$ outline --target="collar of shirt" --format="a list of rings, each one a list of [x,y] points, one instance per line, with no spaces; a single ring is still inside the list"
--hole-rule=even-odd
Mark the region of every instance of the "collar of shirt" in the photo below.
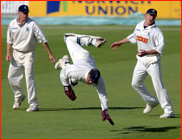
[[[28,17],[27,20],[24,21],[23,24],[20,24],[19,20],[19,16],[16,20],[19,26],[21,27],[28,21]]]
[[[142,24],[143,26],[144,31],[146,29],[150,29],[155,26],[156,26],[155,23],[155,21],[152,25],[148,26],[144,26],[144,22],[145,22],[144,20]]]
[[[87,81],[88,73],[90,72],[86,72],[85,75],[86,83]]]

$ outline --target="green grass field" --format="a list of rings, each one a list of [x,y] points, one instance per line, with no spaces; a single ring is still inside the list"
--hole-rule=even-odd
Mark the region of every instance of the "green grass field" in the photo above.
[[[180,27],[170,27],[166,26],[160,27],[165,37],[165,49],[162,58],[162,70],[163,82],[167,90],[177,118],[167,119],[161,119],[158,117],[164,113],[159,104],[150,114],[143,114],[143,109],[145,108],[145,104],[139,94],[135,92],[131,85],[132,75],[136,62],[137,46],[129,43],[122,46],[115,51],[110,49],[111,44],[124,38],[134,31],[134,26],[118,26],[114,25],[104,26],[74,26],[58,25],[56,26],[41,26],[48,40],[52,52],[57,60],[68,53],[66,46],[63,40],[63,35],[70,32],[83,34],[98,35],[107,39],[106,44],[97,50],[95,47],[86,47],[90,52],[96,61],[97,67],[100,70],[106,86],[108,96],[109,110],[109,114],[115,123],[113,127],[108,121],[102,122],[100,102],[97,93],[95,89],[85,84],[80,83],[74,89],[77,99],[74,101],[69,100],[65,93],[59,77],[60,70],[54,70],[54,65],[50,61],[47,53],[42,44],[38,44],[36,51],[35,72],[35,81],[37,90],[40,112],[35,112],[27,113],[26,110],[29,106],[26,98],[18,110],[13,110],[14,97],[8,82],[7,76],[9,64],[5,59],[6,53],[6,36],[7,26],[1,26],[1,138],[4,139],[180,139],[181,137],[181,31]],[[145,82],[146,88],[156,97],[155,92],[149,75]],[[26,96],[26,83],[23,79],[22,86]]]

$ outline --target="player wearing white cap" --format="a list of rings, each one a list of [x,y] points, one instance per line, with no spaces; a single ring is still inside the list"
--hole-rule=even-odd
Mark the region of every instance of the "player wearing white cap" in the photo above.
[[[164,114],[159,117],[162,118],[174,118],[175,116],[174,111],[164,84],[162,83],[161,66],[161,57],[163,53],[164,47],[164,38],[163,34],[160,29],[156,26],[155,21],[157,15],[157,11],[154,9],[148,9],[148,10],[145,15],[145,20],[140,22],[136,27],[133,33],[126,38],[118,42],[116,42],[111,45],[111,49],[115,50],[116,49],[121,45],[130,42],[133,44],[137,43],[138,47],[138,53],[136,56],[138,60],[133,73],[132,85],[135,90],[141,95],[143,99],[146,103],[146,107],[143,112],[144,114],[148,113],[156,106],[157,106],[159,102],[161,106],[164,110]],[[152,96],[143,84],[143,83],[145,79],[148,74],[150,75],[157,95],[158,100],[153,96]]]
[[[56,61],[50,50],[47,40],[43,32],[36,22],[28,17],[29,10],[27,5],[21,5],[18,9],[18,18],[15,19],[10,22],[7,33],[7,51],[6,60],[9,61],[11,60],[9,68],[8,77],[9,82],[12,89],[14,93],[14,97],[15,101],[13,107],[13,109],[18,109],[21,104],[21,102],[25,100],[25,95],[23,94],[23,90],[21,86],[21,82],[23,78],[24,69],[25,70],[25,74],[27,90],[28,100],[28,104],[30,104],[30,107],[25,111],[29,112],[33,111],[37,111],[39,110],[38,105],[36,89],[34,79],[34,68],[35,54],[35,50],[37,42],[37,40],[45,47],[48,53],[52,63]],[[12,47],[13,48],[12,53],[12,57],[10,52]]]
[[[70,55],[73,62],[73,64],[70,64],[70,61],[68,55],[66,55],[56,63],[55,68],[55,69],[59,69],[62,68],[61,72],[60,73],[60,78],[62,83],[64,87],[65,94],[72,100],[74,101],[76,98],[74,91],[73,91],[71,86],[76,86],[78,83],[80,81],[93,87],[96,88],[101,104],[102,111],[101,112],[103,121],[107,120],[113,125],[115,124],[114,123],[108,114],[108,103],[106,90],[103,78],[100,76],[100,72],[96,67],[95,61],[94,59],[88,51],[81,47],[82,46],[89,46],[91,45],[97,47],[97,48],[102,46],[106,41],[106,40],[99,37],[69,33],[64,35],[64,37],[66,45]]]

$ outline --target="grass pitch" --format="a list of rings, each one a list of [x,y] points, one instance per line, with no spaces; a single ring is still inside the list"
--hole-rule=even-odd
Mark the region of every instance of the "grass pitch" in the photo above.
[[[180,139],[181,137],[181,32],[180,27],[160,27],[165,37],[165,49],[162,58],[162,70],[163,82],[167,90],[177,118],[167,119],[161,119],[158,117],[164,113],[159,104],[150,114],[142,114],[145,104],[139,94],[135,92],[131,85],[132,74],[136,63],[137,46],[129,43],[122,46],[115,51],[110,49],[111,44],[124,38],[133,32],[135,26],[117,26],[113,25],[107,26],[71,26],[61,25],[59,26],[41,26],[47,38],[53,54],[57,60],[68,53],[66,46],[63,40],[63,35],[70,32],[82,34],[98,35],[107,39],[106,44],[98,49],[91,47],[86,47],[95,59],[97,67],[100,71],[105,83],[108,95],[109,113],[115,124],[114,126],[110,125],[108,121],[102,122],[100,102],[97,93],[95,89],[85,84],[80,83],[74,89],[77,99],[74,101],[69,100],[65,94],[59,76],[60,71],[54,69],[54,64],[50,63],[48,55],[42,44],[37,44],[35,66],[35,81],[37,90],[40,112],[35,112],[27,113],[26,110],[29,106],[26,98],[18,110],[12,110],[14,98],[7,79],[9,63],[5,61],[6,51],[6,36],[7,26],[1,26],[1,138],[4,139]],[[155,92],[149,75],[144,83],[150,92],[156,97]],[[27,94],[25,80],[23,80],[22,85],[25,95]]]

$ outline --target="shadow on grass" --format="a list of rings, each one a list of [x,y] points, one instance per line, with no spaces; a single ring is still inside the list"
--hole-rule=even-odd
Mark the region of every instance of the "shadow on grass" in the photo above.
[[[39,108],[39,111],[37,112],[48,111],[58,111],[73,110],[101,110],[101,107],[88,107],[86,108]],[[109,107],[109,110],[121,110],[119,109],[123,110],[124,108],[124,110],[137,109],[144,108],[142,107]],[[20,108],[17,110],[26,110],[26,108]]]
[[[40,112],[53,111],[64,111],[69,110],[67,111],[72,110],[101,110],[101,107],[88,107],[84,108],[39,108],[39,111],[36,112]],[[109,107],[109,110],[128,110],[137,109],[141,109],[144,107]],[[175,114],[175,118],[170,118],[172,119],[176,119],[181,118],[181,114]],[[18,110],[26,110],[26,108],[20,108],[22,109],[19,108]],[[159,116],[157,115],[148,115],[151,116]]]
[[[88,107],[86,108],[39,108],[39,111],[55,111],[70,110],[101,110],[101,107]],[[123,110],[124,108],[124,110],[137,109],[144,108],[142,107],[109,107],[109,110],[121,110],[119,109]]]
[[[178,129],[182,127],[180,126],[176,126],[164,127],[150,128],[149,128],[145,126],[139,126],[137,127],[133,127],[123,128],[123,130],[111,130],[109,131],[114,132],[125,131],[121,134],[127,134],[132,132],[136,132],[134,131],[139,132],[168,132],[168,130],[174,129]]]
[[[175,118],[172,118],[170,119],[181,118],[181,114],[175,114]],[[148,115],[151,116],[159,116],[157,115]]]

